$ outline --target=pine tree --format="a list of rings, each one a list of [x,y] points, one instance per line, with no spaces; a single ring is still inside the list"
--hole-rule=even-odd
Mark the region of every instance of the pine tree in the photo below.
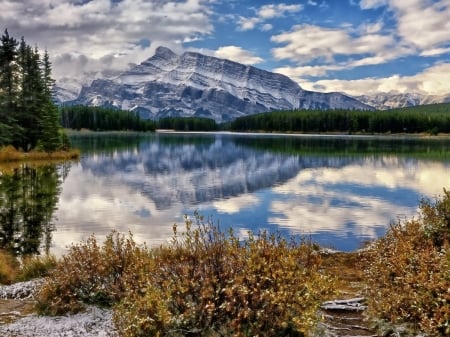
[[[0,40],[1,41],[0,48],[0,145],[10,144],[12,141],[19,128],[15,117],[17,101],[18,89],[16,57],[17,55],[17,41],[11,37],[6,29]]]
[[[46,50],[44,54],[42,65],[42,75],[43,97],[44,103],[40,112],[40,125],[39,123],[41,134],[40,141],[45,151],[50,152],[59,148],[62,144],[60,133],[59,112],[54,102],[53,91],[55,82],[51,75],[51,64],[47,50]]]
[[[33,48],[28,45],[22,37],[19,45],[15,39],[10,37],[6,29],[4,34],[1,38],[0,53],[0,146],[10,144],[27,151],[34,148],[40,144],[44,150],[48,152],[53,151],[62,145],[62,138],[60,134],[59,114],[53,98],[53,89],[55,82],[51,76],[51,65],[48,53],[46,50],[42,59],[37,47]]]

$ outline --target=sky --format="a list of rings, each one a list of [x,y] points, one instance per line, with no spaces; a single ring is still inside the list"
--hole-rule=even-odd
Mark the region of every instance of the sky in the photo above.
[[[436,95],[450,94],[450,0],[304,0],[300,1],[210,0],[0,0],[0,30],[8,29],[9,34],[19,40],[23,36],[27,42],[49,52],[53,66],[53,77],[61,83],[68,79],[87,84],[97,76],[114,76],[151,57],[158,46],[165,46],[180,54],[186,51],[194,51],[235,61],[289,76],[305,89],[324,92],[337,91],[352,95],[371,94],[379,92],[418,93]]]

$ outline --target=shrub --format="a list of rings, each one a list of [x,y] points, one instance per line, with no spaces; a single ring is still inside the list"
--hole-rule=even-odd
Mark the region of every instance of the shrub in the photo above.
[[[12,145],[8,145],[0,148],[0,161],[12,161],[21,159],[22,157],[21,153],[15,149]]]
[[[431,336],[450,336],[450,251],[448,242],[449,234],[450,194],[445,190],[444,197],[433,202],[424,199],[420,204],[420,216],[416,219],[393,224],[385,236],[374,243],[367,252],[364,263],[366,270],[367,293],[370,317],[386,326],[407,323],[411,332],[418,330],[424,331]]]
[[[324,298],[334,292],[334,281],[319,272],[320,258],[311,242],[282,239],[281,235],[270,235],[264,232],[240,242],[231,231],[226,234],[210,223],[205,224],[198,214],[194,223],[186,218],[186,231],[179,235],[175,225],[172,243],[153,250],[151,270],[140,274],[140,281],[134,283],[121,304],[115,310],[114,321],[122,336],[208,336],[212,335],[229,336],[298,336],[306,334],[312,330],[318,320],[317,309]]]
[[[113,231],[106,239],[102,246],[98,245],[94,236],[89,237],[86,241],[71,247],[69,253],[62,258],[46,280],[38,296],[38,309],[40,313],[55,315],[66,313],[74,313],[83,309],[85,304],[93,304],[101,306],[111,306],[123,297],[126,283],[133,284],[133,280],[136,270],[141,264],[140,260],[146,255],[146,248],[137,246],[131,235],[127,238]]]
[[[17,276],[20,265],[19,262],[14,255],[9,252],[0,249],[0,284],[9,284],[13,282]]]

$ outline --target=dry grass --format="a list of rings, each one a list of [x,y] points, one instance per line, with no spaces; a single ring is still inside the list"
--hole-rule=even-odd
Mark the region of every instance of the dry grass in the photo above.
[[[12,146],[6,146],[1,148],[0,149],[0,162],[7,162],[30,161],[50,161],[67,160],[71,160],[78,159],[80,155],[80,151],[78,149],[62,150],[55,151],[50,153],[39,151],[22,152],[16,149]]]
[[[0,250],[0,284],[9,284],[14,282],[19,272],[20,266],[19,261],[10,253],[4,250]]]

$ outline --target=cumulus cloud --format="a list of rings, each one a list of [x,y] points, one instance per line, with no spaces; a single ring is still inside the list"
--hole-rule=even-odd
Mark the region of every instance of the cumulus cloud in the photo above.
[[[386,78],[364,78],[351,80],[323,79],[312,83],[310,77],[328,77],[331,71],[345,71],[360,67],[385,64],[407,56],[436,57],[450,53],[450,1],[441,0],[431,3],[426,0],[360,0],[359,5],[362,10],[376,9],[384,6],[395,24],[387,26],[383,17],[374,22],[368,21],[356,26],[349,24],[333,28],[306,24],[293,26],[291,30],[272,36],[271,41],[281,45],[272,49],[273,56],[279,60],[286,60],[293,64],[274,69],[278,72],[294,78],[305,88],[314,89],[321,88],[327,91],[341,91],[360,94],[365,92],[389,91],[393,90],[401,92],[414,91],[439,95],[450,92],[444,74],[438,71],[448,70],[446,65],[435,65],[415,75],[408,76],[392,75]]]
[[[362,9],[373,9],[386,5],[388,1],[386,0],[361,0],[360,3],[361,10]]]
[[[439,95],[450,92],[450,84],[448,80],[448,75],[450,72],[450,63],[440,63],[426,69],[421,72],[411,76],[406,76],[394,75],[384,78],[377,78],[371,77],[352,80],[341,80],[337,79],[325,80],[320,80],[313,82],[306,79],[297,78],[297,80],[304,89],[313,90],[319,90],[325,92],[336,91],[341,92],[345,92],[351,95],[360,95],[381,92],[389,92],[393,91],[401,93],[409,93],[413,92],[426,94]]]
[[[293,13],[301,11],[303,8],[303,6],[298,4],[294,5],[289,5],[282,3],[281,4],[277,4],[263,5],[258,11],[258,16],[263,19],[270,19],[276,17],[280,17],[284,15],[284,14],[288,12]]]
[[[374,33],[372,34],[362,34],[354,37],[347,28],[326,28],[315,25],[304,24],[304,25],[295,25],[291,31],[272,36],[271,40],[276,43],[283,44],[283,46],[272,49],[273,56],[278,59],[287,59],[300,64],[318,60],[324,63],[334,63],[335,56],[339,55],[367,57],[366,55],[373,56],[378,56],[378,59],[372,59],[373,64],[378,64],[386,61],[386,51],[391,50],[395,43],[393,36]]]
[[[240,30],[245,31],[255,29],[259,25],[261,25],[261,30],[266,31],[268,27],[265,23],[265,21],[270,19],[282,17],[290,13],[294,13],[299,12],[303,10],[304,6],[299,4],[291,5],[281,3],[279,4],[274,4],[264,5],[257,9],[255,17],[246,17],[240,16],[237,22]]]
[[[221,58],[232,60],[241,63],[251,65],[263,62],[263,59],[254,55],[249,51],[245,50],[240,47],[236,46],[223,46],[215,51],[214,56]]]
[[[448,32],[450,28],[450,2],[447,0],[440,0],[431,2],[427,0],[361,0],[360,4],[360,8],[365,10],[377,8],[381,6],[387,6],[394,15],[395,20],[397,21],[396,32],[403,42],[408,43],[416,47],[426,55],[426,49],[432,48],[436,51],[442,50],[437,47],[444,45],[448,46],[450,43],[450,38]]]
[[[175,47],[180,41],[205,37],[214,30],[210,20],[211,11],[207,0],[164,1],[128,0],[115,1],[105,0],[77,1],[51,0],[28,0],[20,1],[0,0],[0,22],[9,29],[10,34],[14,36],[24,36],[27,42],[48,49],[54,63],[54,77],[62,77],[66,71],[80,74],[85,71],[111,69],[124,69],[130,63],[140,62],[151,55],[155,48],[163,41],[165,45]],[[73,63],[64,62],[77,60],[75,70]]]

